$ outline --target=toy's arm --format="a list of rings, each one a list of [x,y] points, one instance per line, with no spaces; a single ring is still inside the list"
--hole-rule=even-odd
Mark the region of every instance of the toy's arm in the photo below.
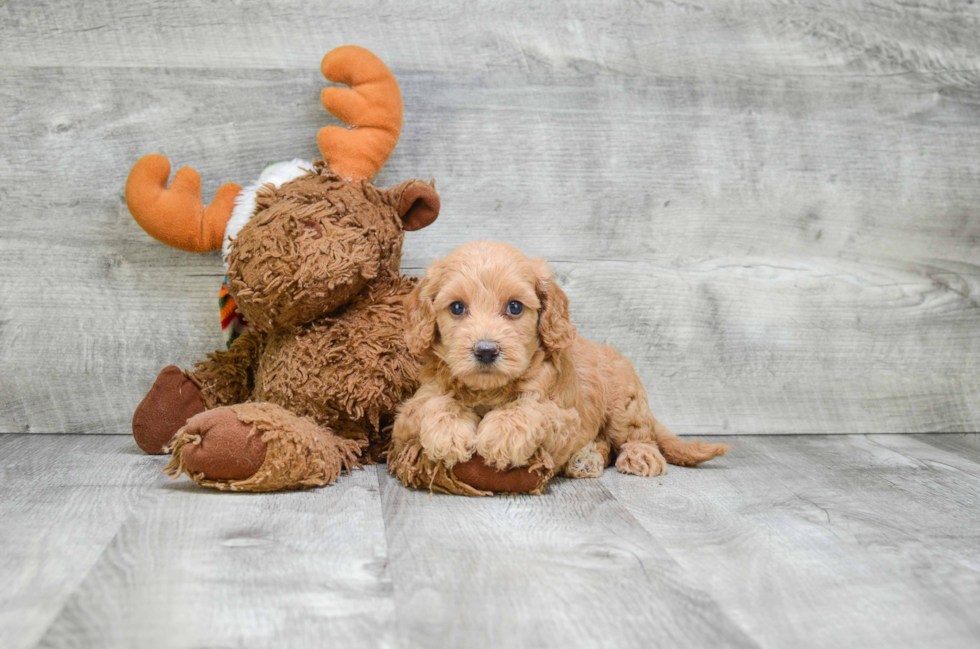
[[[196,362],[194,371],[186,372],[186,376],[200,389],[207,408],[243,403],[251,398],[254,386],[254,376],[259,356],[264,345],[264,334],[254,329],[250,329],[234,340],[228,351],[217,351],[208,355],[206,360]]]
[[[167,184],[171,167],[167,158],[155,153],[142,158],[135,164],[128,177],[125,192],[127,205],[133,217],[146,232],[156,239],[172,247],[191,252],[207,252],[221,249],[226,224],[231,216],[235,199],[242,187],[234,183],[223,184],[218,190],[211,204],[204,207],[201,195],[200,175],[193,169],[185,166],[178,170],[169,188]]]

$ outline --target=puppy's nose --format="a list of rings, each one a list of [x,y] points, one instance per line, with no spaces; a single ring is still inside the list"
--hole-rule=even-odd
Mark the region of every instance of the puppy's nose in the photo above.
[[[492,364],[500,352],[500,347],[496,343],[486,340],[481,340],[476,343],[473,348],[473,354],[482,364]]]

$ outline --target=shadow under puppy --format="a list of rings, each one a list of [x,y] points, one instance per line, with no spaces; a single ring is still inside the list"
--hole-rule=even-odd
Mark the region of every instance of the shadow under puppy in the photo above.
[[[645,477],[665,474],[667,462],[690,467],[726,453],[728,445],[680,440],[653,416],[641,381],[629,361],[610,346],[597,344],[578,336],[569,319],[568,300],[544,259],[530,259],[509,244],[481,241],[465,244],[428,268],[423,280],[406,298],[409,326],[407,339],[411,352],[424,355],[419,390],[401,406],[394,425],[389,468],[406,486],[472,495],[504,491],[540,493],[547,481],[557,473],[574,478],[598,477],[614,457],[618,471]]]

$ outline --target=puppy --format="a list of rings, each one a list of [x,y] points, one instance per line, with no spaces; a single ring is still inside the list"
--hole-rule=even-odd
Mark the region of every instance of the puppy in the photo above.
[[[424,278],[405,301],[409,319],[407,338],[411,352],[424,355],[420,389],[403,405],[395,420],[389,467],[406,485],[462,493],[485,493],[466,484],[453,470],[473,461],[477,453],[486,465],[499,471],[527,467],[539,478],[529,488],[491,490],[538,491],[558,471],[571,478],[598,477],[613,457],[618,471],[645,477],[665,474],[667,462],[690,467],[727,452],[728,445],[683,441],[671,433],[651,414],[643,384],[628,360],[610,346],[602,346],[580,337],[569,320],[567,295],[555,284],[553,273],[542,259],[530,259],[509,244],[482,241],[465,244],[428,268]]]

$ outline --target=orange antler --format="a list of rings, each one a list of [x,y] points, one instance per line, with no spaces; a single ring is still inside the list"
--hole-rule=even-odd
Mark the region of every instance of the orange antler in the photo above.
[[[330,51],[322,60],[321,71],[329,81],[347,84],[350,88],[327,87],[322,91],[321,100],[326,109],[349,126],[349,130],[334,126],[325,127],[319,131],[317,139],[322,156],[333,170],[349,181],[371,179],[381,169],[393,150],[398,140],[402,123],[403,104],[398,84],[388,67],[370,51],[356,46],[343,46]]]
[[[226,224],[231,216],[235,198],[242,187],[234,183],[223,184],[218,190],[211,204],[205,208],[201,196],[200,175],[193,169],[185,166],[178,170],[169,188],[167,184],[171,167],[168,159],[162,155],[152,154],[140,159],[133,167],[127,180],[125,191],[126,202],[133,217],[146,232],[156,239],[172,247],[191,252],[207,252],[221,249]]]

